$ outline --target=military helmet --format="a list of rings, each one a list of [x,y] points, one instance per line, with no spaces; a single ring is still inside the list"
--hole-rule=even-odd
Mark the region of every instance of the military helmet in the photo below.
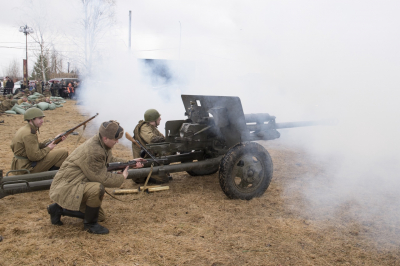
[[[33,108],[29,108],[25,113],[24,116],[24,120],[27,121],[31,120],[38,117],[45,117],[45,116],[42,110],[38,108],[34,107]]]
[[[161,115],[156,109],[151,109],[147,110],[144,114],[144,121],[148,122],[152,122],[157,120]]]

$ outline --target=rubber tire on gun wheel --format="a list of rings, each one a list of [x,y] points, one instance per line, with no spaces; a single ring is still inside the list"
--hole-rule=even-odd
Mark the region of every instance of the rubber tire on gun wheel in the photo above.
[[[188,174],[192,176],[197,176],[210,175],[216,173],[219,169],[219,165],[216,165],[216,166],[209,169],[198,169],[187,171]]]
[[[198,176],[211,175],[219,171],[219,166],[218,164],[209,168],[205,168],[197,169],[186,171],[189,175],[194,176]],[[211,159],[207,157],[206,157],[203,159]]]
[[[219,179],[220,185],[224,193],[231,199],[238,199],[249,200],[253,198],[262,196],[267,189],[271,181],[273,173],[273,166],[271,158],[267,150],[259,144],[254,142],[246,142],[244,143],[240,143],[234,146],[229,150],[221,161],[220,166]]]

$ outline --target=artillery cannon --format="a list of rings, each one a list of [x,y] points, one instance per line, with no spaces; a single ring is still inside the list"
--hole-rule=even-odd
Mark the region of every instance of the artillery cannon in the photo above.
[[[320,123],[311,121],[286,123],[275,123],[275,117],[266,113],[252,114],[244,114],[239,97],[190,95],[181,95],[187,119],[167,121],[165,125],[165,142],[146,145],[146,149],[158,158],[161,164],[153,168],[153,174],[164,175],[169,173],[185,171],[192,176],[208,175],[216,173],[219,169],[219,182],[223,191],[229,198],[250,200],[254,197],[258,197],[264,194],[270,184],[273,173],[273,166],[271,158],[267,150],[261,145],[253,141],[264,140],[271,140],[281,137],[277,129],[305,126],[313,126]],[[39,190],[49,187],[56,171],[0,178],[0,198],[10,194],[19,193],[31,190]],[[129,170],[128,178],[135,178],[146,177],[150,171],[149,164],[145,164],[145,168]],[[170,164],[179,162],[179,164]]]

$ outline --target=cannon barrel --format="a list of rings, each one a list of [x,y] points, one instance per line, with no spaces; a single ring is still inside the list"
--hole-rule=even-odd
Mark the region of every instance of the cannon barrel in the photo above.
[[[53,178],[58,171],[49,171],[47,172],[14,176],[7,176],[0,179],[1,183],[0,190],[0,199],[8,195],[48,189],[50,188]],[[153,167],[152,174],[157,175],[157,174],[170,173],[195,170],[218,165],[223,156],[202,161],[183,163],[174,164],[157,166]],[[148,168],[141,168],[128,170],[128,179],[147,177],[151,170],[149,166]]]
[[[327,123],[323,121],[301,121],[297,122],[290,122],[280,123],[276,123],[276,129],[290,128],[299,127],[313,126],[322,125],[326,125]]]
[[[244,114],[246,123],[261,123],[275,119],[275,116],[271,116],[267,113],[254,113],[250,114]]]

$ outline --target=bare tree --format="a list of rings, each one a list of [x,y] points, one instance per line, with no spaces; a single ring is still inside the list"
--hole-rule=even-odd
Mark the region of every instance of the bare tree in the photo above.
[[[114,25],[115,5],[115,0],[81,0],[83,11],[83,17],[80,22],[80,26],[83,31],[83,44],[79,45],[82,54],[80,63],[83,74],[90,76],[92,71],[93,63],[100,57],[99,48],[99,42],[106,34],[109,29]]]
[[[35,30],[34,34],[31,34],[32,39],[39,45],[39,50],[37,51],[34,50],[34,53],[37,58],[37,64],[38,64],[41,76],[41,79],[45,82],[47,81],[47,77],[46,73],[49,73],[50,69],[50,65],[45,62],[47,61],[48,63],[49,53],[51,43],[46,43],[44,36],[44,33],[43,28],[39,23],[35,23]]]
[[[12,79],[14,80],[20,78],[21,76],[21,69],[22,63],[21,61],[19,65],[17,59],[13,59],[8,66],[3,69],[3,73],[4,72],[6,76],[8,76]]]
[[[51,52],[50,59],[50,63],[49,65],[50,69],[50,73],[54,75],[55,74],[64,72],[63,71],[63,60],[61,55],[53,48],[53,49]]]

